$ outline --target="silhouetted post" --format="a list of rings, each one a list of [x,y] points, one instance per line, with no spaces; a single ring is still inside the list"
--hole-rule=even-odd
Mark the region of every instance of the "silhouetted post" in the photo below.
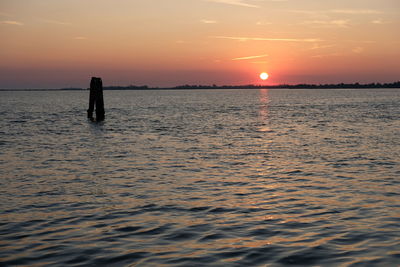
[[[103,97],[103,93],[102,78],[92,77],[90,85],[89,107],[87,111],[87,115],[89,119],[94,120],[93,115],[95,105],[96,107],[96,121],[103,121],[105,117],[104,102]]]

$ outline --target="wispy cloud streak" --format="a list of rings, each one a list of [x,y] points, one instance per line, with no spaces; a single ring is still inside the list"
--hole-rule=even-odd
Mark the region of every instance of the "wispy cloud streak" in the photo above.
[[[250,63],[254,64],[264,64],[269,62],[267,61],[255,61]]]
[[[389,24],[389,22],[385,21],[384,21],[381,19],[377,19],[370,22],[373,24]]]
[[[314,20],[312,21],[306,21],[303,23],[301,24],[305,24],[316,25],[322,27],[340,27],[345,28],[349,26],[349,21],[347,20],[332,20],[328,21],[324,20]]]
[[[260,6],[249,2],[286,2],[289,0],[206,0],[204,1],[220,3],[225,4],[239,6],[251,8],[259,8]]]
[[[364,52],[365,49],[362,47],[354,47],[356,48],[352,49],[352,53],[353,52],[357,54],[360,54]]]
[[[306,39],[290,38],[272,38],[252,37],[242,37],[224,36],[215,36],[212,38],[220,39],[224,39],[242,41],[272,41],[291,42],[319,42],[323,41],[321,39],[313,38]]]
[[[5,24],[11,25],[22,26],[24,25],[24,23],[17,21],[5,20],[7,21],[1,21],[0,23]]]
[[[248,3],[246,0],[205,0],[209,2],[214,2],[219,3],[233,5],[245,7],[254,8],[259,8],[259,6],[252,4]]]
[[[268,54],[264,54],[264,55],[251,56],[243,57],[234,58],[232,59],[233,61],[246,60],[259,58],[263,58],[268,56]]]
[[[68,25],[72,25],[72,23],[60,21],[48,19],[41,19],[42,22],[50,24],[54,24],[67,26]]]
[[[331,10],[330,12],[334,13],[347,14],[353,14],[351,15],[358,14],[382,14],[383,12],[378,10],[360,9],[340,9],[336,10]]]
[[[337,46],[335,45],[322,45],[322,46],[317,43],[316,44],[312,44],[314,45],[310,48],[306,50],[313,50],[326,49],[331,48]]]
[[[317,16],[315,15],[325,15],[334,13],[335,14],[339,14],[360,15],[366,15],[377,14],[381,14],[385,13],[379,10],[369,9],[334,9],[332,10],[287,10],[288,12],[300,14]]]
[[[205,24],[215,24],[218,22],[214,20],[212,20],[202,19],[201,22]]]
[[[330,53],[332,54],[327,54],[315,55],[311,57],[314,58],[320,58],[331,57],[335,57],[343,55],[340,53]]]

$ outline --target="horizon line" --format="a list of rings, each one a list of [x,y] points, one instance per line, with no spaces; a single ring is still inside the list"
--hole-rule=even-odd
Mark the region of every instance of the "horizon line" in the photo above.
[[[295,88],[304,89],[320,89],[332,87],[331,89],[352,89],[384,88],[400,88],[400,80],[392,82],[381,82],[361,83],[357,82],[347,83],[339,82],[341,83],[302,83],[288,84],[284,83],[278,84],[261,84],[223,85],[218,85],[214,84],[210,85],[202,84],[188,84],[173,86],[159,86],[137,85],[109,85],[103,86],[104,90],[154,90],[161,89],[159,90],[188,89],[263,89],[263,88],[270,89],[297,89]],[[88,90],[88,88],[80,87],[63,87],[59,88],[0,88],[0,91],[53,91],[62,90],[66,91],[81,90]]]

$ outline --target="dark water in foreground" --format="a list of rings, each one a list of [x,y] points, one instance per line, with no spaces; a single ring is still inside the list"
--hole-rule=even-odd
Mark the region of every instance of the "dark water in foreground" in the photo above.
[[[284,265],[327,266],[397,266],[400,262],[400,90],[248,90],[170,91],[105,91],[106,121],[101,124],[88,122],[85,118],[89,92],[0,92],[0,261],[0,265],[97,266],[276,266]]]

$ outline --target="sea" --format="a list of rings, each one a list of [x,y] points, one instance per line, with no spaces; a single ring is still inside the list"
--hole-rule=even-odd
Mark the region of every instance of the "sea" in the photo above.
[[[104,91],[106,117],[104,122],[93,122],[87,119],[89,91],[0,91],[0,266],[303,266],[400,266],[400,89],[323,89],[164,90]]]

